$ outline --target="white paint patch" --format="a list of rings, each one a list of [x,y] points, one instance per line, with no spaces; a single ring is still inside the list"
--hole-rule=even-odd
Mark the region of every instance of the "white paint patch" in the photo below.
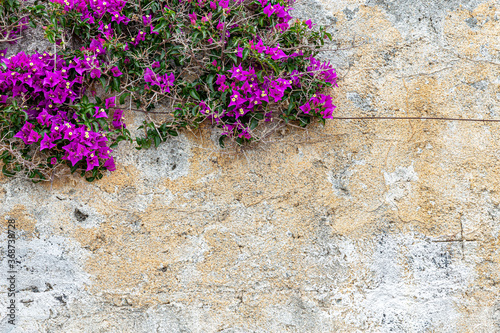
[[[361,248],[357,249],[360,260],[357,264],[353,262],[349,263],[349,267],[358,267],[355,274],[360,280],[361,284],[355,283],[354,287],[346,286],[353,292],[346,295],[341,286],[338,290],[343,307],[334,307],[333,316],[341,318],[342,325],[362,330],[377,332],[426,332],[436,330],[440,332],[457,332],[456,324],[461,316],[457,310],[464,293],[475,278],[474,266],[463,260],[460,245],[452,245],[440,242],[432,242],[428,239],[415,234],[401,234],[397,235],[386,235],[378,238],[371,251]],[[351,276],[350,281],[358,280]]]
[[[397,167],[394,172],[390,173],[384,171],[384,177],[386,185],[388,189],[385,195],[385,200],[394,207],[392,208],[396,210],[396,202],[400,200],[412,192],[412,186],[411,182],[418,181],[418,176],[414,169],[413,164],[408,167]]]
[[[50,236],[44,239],[35,238],[31,240],[21,238],[16,241],[16,256],[18,261],[16,277],[16,297],[17,311],[16,315],[17,323],[13,332],[41,332],[44,322],[64,311],[75,302],[79,302],[85,293],[84,289],[85,285],[90,283],[90,277],[83,269],[83,263],[88,254],[75,242],[60,236]],[[7,272],[7,257],[3,256],[2,261],[2,268],[0,272],[0,287],[2,291],[6,290]],[[9,300],[6,293],[2,292],[0,296],[0,317],[5,320],[5,309]],[[0,244],[6,244],[6,233],[1,233],[0,238]],[[2,321],[0,325],[7,329],[8,325]]]

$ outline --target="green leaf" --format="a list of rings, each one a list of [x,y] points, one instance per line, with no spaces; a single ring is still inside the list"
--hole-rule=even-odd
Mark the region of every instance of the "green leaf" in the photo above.
[[[106,88],[107,86],[107,81],[102,75],[100,78],[99,76],[99,80],[101,83],[103,88]]]
[[[119,104],[124,104],[126,97],[130,95],[130,93],[126,93],[121,95],[119,100]]]
[[[233,54],[227,53],[229,54],[225,54],[231,59],[232,59],[235,64],[237,63],[237,57]]]
[[[242,53],[242,61],[245,61],[249,54],[249,52],[250,50],[246,48],[245,48]]]
[[[113,77],[112,87],[114,91],[119,92],[120,90],[120,86],[121,82],[119,78],[117,77]]]
[[[192,97],[197,100],[200,100],[200,96],[199,95],[196,91],[197,90],[190,90],[190,92],[189,92]]]
[[[161,142],[161,138],[157,135],[158,136],[154,136],[154,141],[155,147],[158,147]]]
[[[207,83],[211,91],[214,91],[213,85],[213,81],[215,76],[215,74],[210,74],[207,79]]]
[[[258,125],[259,121],[258,120],[254,118],[254,119],[251,120],[250,127],[251,130],[255,129]]]

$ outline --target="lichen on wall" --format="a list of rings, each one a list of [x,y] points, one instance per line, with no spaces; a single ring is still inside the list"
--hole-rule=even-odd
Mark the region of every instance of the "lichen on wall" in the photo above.
[[[218,148],[208,125],[195,133],[187,132],[155,149],[139,152],[122,142],[117,152],[117,170],[92,184],[73,177],[48,184],[32,184],[24,180],[0,178],[0,243],[5,245],[7,216],[18,221],[19,294],[19,322],[11,332],[225,332],[496,332],[500,330],[500,256],[499,131],[497,123],[418,120],[332,120],[305,130],[289,127],[264,142],[238,151]],[[340,87],[332,91],[337,108],[335,116],[421,116],[463,118],[500,119],[500,6],[497,1],[410,1],[304,0],[296,4],[295,16],[331,26],[339,50],[321,54],[338,68]],[[0,325],[6,333],[6,270],[0,270]],[[141,114],[125,113],[129,124],[141,122]],[[7,260],[2,246],[2,265]]]

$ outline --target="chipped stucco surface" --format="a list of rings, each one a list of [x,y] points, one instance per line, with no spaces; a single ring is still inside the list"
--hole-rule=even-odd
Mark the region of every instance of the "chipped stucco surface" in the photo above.
[[[291,128],[272,137],[272,141],[240,152],[218,149],[210,138],[213,133],[209,128],[177,137],[156,150],[141,152],[122,145],[117,153],[118,169],[99,182],[90,184],[75,178],[42,185],[0,177],[0,244],[6,244],[6,216],[17,219],[19,230],[19,323],[14,329],[5,323],[6,272],[0,269],[0,332],[385,332],[500,332],[500,199],[499,184],[500,132],[497,124],[442,121],[335,121],[303,131]],[[334,93],[337,115],[422,116],[500,118],[500,5],[497,1],[357,0],[324,1],[310,0],[296,5],[295,16],[330,25],[342,50],[322,55],[336,65],[343,79]],[[129,123],[140,121],[138,114],[127,114]]]

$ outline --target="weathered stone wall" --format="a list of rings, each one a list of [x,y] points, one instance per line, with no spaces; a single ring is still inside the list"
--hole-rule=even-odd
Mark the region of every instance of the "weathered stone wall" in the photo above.
[[[0,332],[362,332],[500,332],[500,196],[499,187],[500,129],[498,124],[445,121],[374,120],[362,121],[332,120],[304,131],[290,127],[267,142],[238,153],[216,147],[210,128],[174,139],[156,150],[136,151],[124,145],[117,152],[118,169],[98,182],[89,184],[77,178],[41,185],[19,180],[0,178],[2,268],[5,264],[6,217],[15,218],[19,226],[18,323],[14,329],[5,322],[7,269],[0,271]],[[296,5],[295,15],[331,26],[342,50],[325,55],[336,65],[342,79],[334,93],[337,115],[419,116],[500,119],[500,2],[493,0],[350,0],[328,1],[309,0]],[[141,121],[138,114],[127,114],[129,124]]]

